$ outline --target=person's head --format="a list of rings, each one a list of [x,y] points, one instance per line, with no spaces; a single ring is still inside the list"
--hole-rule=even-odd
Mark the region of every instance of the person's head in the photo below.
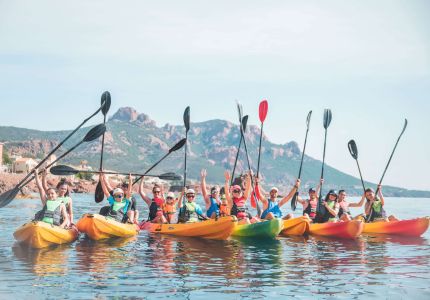
[[[365,196],[367,200],[373,200],[375,197],[375,193],[373,189],[371,188],[367,188],[365,191]]]
[[[242,195],[242,190],[240,186],[238,185],[234,185],[232,188],[232,196],[235,198],[240,198]]]
[[[59,182],[56,187],[58,195],[61,197],[68,196],[69,194],[69,184],[65,181],[63,180]]]
[[[336,201],[338,196],[337,191],[335,190],[330,190],[326,196],[325,201]]]
[[[115,201],[120,202],[124,199],[124,193],[123,189],[119,188],[117,188],[113,190],[112,195]]]
[[[316,192],[315,188],[310,188],[308,192],[309,194],[310,199],[312,199],[316,198]]]
[[[195,198],[195,191],[192,189],[188,189],[186,193],[186,197],[188,201],[189,202],[193,202]]]
[[[344,201],[346,197],[346,193],[345,190],[339,190],[338,199],[339,203],[340,202]]]
[[[166,201],[168,204],[172,204],[174,202],[175,196],[173,192],[169,192],[166,197]]]
[[[46,192],[47,199],[50,200],[55,200],[57,198],[57,194],[56,189],[53,188],[49,188]]]
[[[227,204],[227,199],[224,193],[221,197],[221,200],[222,204]]]
[[[129,184],[125,182],[124,182],[122,183],[121,183],[120,187],[124,190],[128,190]]]
[[[210,193],[211,191],[211,197],[215,198],[219,196],[219,194],[220,190],[218,186],[214,186],[213,188],[212,186]]]
[[[152,190],[154,198],[161,198],[162,194],[161,196],[161,187],[158,185],[154,185],[153,189]]]
[[[278,188],[274,187],[273,186],[270,190],[270,199],[274,200],[275,199],[277,198],[278,194]]]

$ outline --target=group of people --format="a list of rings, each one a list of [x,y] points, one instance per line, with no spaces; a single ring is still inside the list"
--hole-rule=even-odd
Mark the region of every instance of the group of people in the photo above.
[[[259,179],[251,174],[246,174],[242,184],[230,186],[231,174],[226,170],[224,192],[223,195],[219,186],[215,185],[208,190],[206,182],[207,171],[203,169],[201,173],[201,191],[205,204],[205,212],[195,200],[196,192],[192,189],[183,189],[177,198],[172,191],[165,194],[162,185],[155,184],[152,189],[152,198],[144,192],[144,183],[142,179],[139,188],[139,193],[149,209],[148,221],[154,223],[189,223],[231,215],[236,216],[240,224],[248,224],[276,218],[291,219],[293,214],[283,215],[281,207],[290,201],[299,190],[301,181],[297,180],[289,193],[278,201],[278,188],[272,187],[267,194],[260,185]],[[308,190],[308,198],[297,197],[297,202],[303,206],[303,215],[316,223],[347,221],[361,218],[368,222],[384,220],[389,221],[398,220],[395,216],[386,216],[381,186],[378,186],[378,195],[370,188],[366,189],[359,202],[351,203],[346,200],[346,193],[343,189],[338,192],[334,190],[330,190],[321,203],[318,196],[323,182],[322,178],[318,186]],[[49,187],[46,177],[46,171],[42,172],[42,179],[40,179],[39,173],[37,169],[34,172],[42,203],[43,209],[36,214],[35,219],[58,226],[67,227],[73,226],[73,217],[72,200],[69,195],[69,184],[65,181],[60,181],[55,188]],[[128,176],[128,183],[124,183],[113,188],[105,174],[101,172],[100,177],[101,186],[109,204],[101,209],[99,213],[120,222],[126,222],[138,224],[139,216],[135,199],[132,194],[132,175]],[[252,216],[248,209],[247,202],[251,198],[260,202],[263,208],[260,215]],[[365,202],[365,212],[355,217],[351,215],[350,207],[362,207]],[[318,210],[318,204],[324,208]]]

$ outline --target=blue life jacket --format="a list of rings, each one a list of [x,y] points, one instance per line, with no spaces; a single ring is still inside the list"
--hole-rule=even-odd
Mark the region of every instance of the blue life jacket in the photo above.
[[[280,218],[282,217],[282,213],[277,202],[269,200],[268,201],[268,208],[262,213],[261,218],[262,219],[264,219],[267,215],[267,214],[271,212],[275,217]]]

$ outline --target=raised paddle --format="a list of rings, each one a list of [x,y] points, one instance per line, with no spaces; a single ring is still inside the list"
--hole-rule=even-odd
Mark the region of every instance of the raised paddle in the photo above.
[[[12,189],[8,191],[7,191],[0,195],[0,208],[3,207],[9,203],[15,197],[19,190],[19,188],[31,175],[33,171],[33,170],[38,168],[53,154],[72,136],[87,122],[97,114],[105,107],[105,103],[102,103],[102,104],[98,110],[97,110],[91,115],[87,118],[79,125],[62,141],[42,160]]]
[[[142,175],[133,182],[133,185],[137,183],[139,181],[145,176],[153,169],[162,161],[168,156],[172,153],[182,148],[186,143],[186,139],[184,138],[182,139],[170,149],[169,150],[163,157],[152,166]]]
[[[111,97],[110,92],[106,91],[102,94],[101,98],[101,102],[106,104],[102,110],[103,116],[104,114],[103,120],[103,124],[107,123],[106,122],[106,116],[110,108],[111,104]],[[99,181],[96,187],[95,194],[95,202],[98,203],[102,201],[103,201],[105,195],[104,194],[100,178],[99,177]],[[103,169],[103,165],[104,145],[105,135],[104,133],[102,137],[101,148],[101,152],[100,165],[99,170],[102,171]]]
[[[326,149],[327,131],[332,119],[332,114],[330,109],[325,109],[324,111],[324,115],[323,124],[325,131],[324,145],[323,154],[323,158],[321,175],[321,179],[325,178],[324,177],[324,173],[325,157]],[[322,204],[322,182],[321,184],[319,194],[319,198],[317,206],[317,212],[322,216],[325,212],[325,208]]]
[[[259,109],[259,117],[261,124],[260,136],[259,147],[258,157],[257,172],[257,179],[259,176],[260,162],[261,152],[262,140],[263,132],[263,128],[264,122],[266,118],[268,111],[268,104],[267,100],[263,100],[260,102]]]
[[[351,155],[356,162],[358,168],[361,181],[363,189],[363,191],[365,191],[365,187],[362,174],[358,161],[358,149],[356,144],[354,140],[350,140],[348,143],[348,149]]]
[[[45,167],[47,169],[54,165],[58,161],[63,158],[77,147],[83,143],[92,141],[98,138],[105,132],[106,128],[104,124],[99,124],[91,129],[85,136],[84,139],[63,154],[55,160]],[[34,175],[26,181],[21,181],[20,184],[16,186],[12,189],[3,193],[0,197],[0,208],[5,206],[11,202],[15,198],[18,193],[23,187],[34,179]],[[42,172],[40,170],[39,174]],[[28,175],[26,178],[30,177]]]
[[[51,168],[50,171],[51,174],[59,176],[64,176],[75,175],[79,173],[83,173],[90,174],[100,173],[99,171],[95,170],[78,170],[66,165],[58,165]],[[144,176],[151,177],[157,177],[163,180],[182,180],[182,176],[176,174],[172,172],[167,172],[169,173],[165,173],[158,175],[148,174]],[[110,171],[106,172],[106,171],[102,173],[104,174],[113,175],[124,175],[141,176],[144,174],[138,173],[134,173],[118,172]]]
[[[243,109],[242,105],[238,102],[237,103],[237,107],[239,119],[239,127],[240,125],[243,129],[243,132],[246,132],[247,122],[248,118],[244,118],[243,115]],[[235,172],[239,156],[242,142],[243,138],[243,136],[240,132],[240,138],[239,145],[237,149],[237,152],[233,168],[231,176],[230,185],[232,185],[234,180]]]
[[[187,171],[187,150],[188,138],[188,134],[190,127],[190,108],[189,106],[185,109],[183,117],[184,125],[186,130],[186,134],[185,141],[186,139],[185,147],[185,151],[184,170],[184,182],[183,186],[186,187]]]
[[[308,135],[312,111],[309,111],[306,121],[307,128],[305,136],[305,140],[302,154],[300,166],[299,171],[298,179],[302,178],[301,177],[302,167],[305,153],[307,141],[307,137]],[[297,190],[294,195],[291,201],[291,208],[294,212],[295,211],[297,206],[298,190]]]
[[[384,171],[382,176],[380,180],[375,193],[375,198],[379,192],[379,186],[381,185],[387,170],[391,162],[392,158],[394,154],[400,139],[405,131],[408,124],[408,122],[406,118],[404,124],[404,125],[400,135],[399,136],[394,147]],[[369,221],[372,214],[372,210],[368,216],[367,216],[366,220],[367,222]]]

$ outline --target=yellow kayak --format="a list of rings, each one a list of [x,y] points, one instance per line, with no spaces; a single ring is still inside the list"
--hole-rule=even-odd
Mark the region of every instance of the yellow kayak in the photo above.
[[[78,238],[79,232],[75,229],[65,229],[61,227],[53,225],[40,221],[32,221],[25,224],[20,227],[14,232],[14,236],[17,241],[27,245],[33,248],[43,248],[47,247],[51,245],[56,245],[70,243],[74,241]]]
[[[310,222],[308,218],[302,216],[302,217],[293,218],[293,219],[284,220],[283,223],[283,228],[280,234],[280,235],[285,236],[290,236],[292,235],[297,236],[301,236],[305,234],[309,231]]]
[[[131,237],[137,235],[139,231],[139,227],[135,224],[123,223],[118,222],[114,220],[98,214],[84,214],[77,224],[77,227],[79,231],[86,234],[90,239],[97,240],[119,237]]]
[[[237,224],[237,220],[235,216],[229,216],[225,217],[221,217],[217,219],[212,219],[200,222],[179,224],[158,224],[147,222],[142,222],[140,226],[141,230],[147,230],[153,233],[168,234],[177,236],[196,237],[204,238],[208,239],[225,240],[231,235],[233,231]]]

